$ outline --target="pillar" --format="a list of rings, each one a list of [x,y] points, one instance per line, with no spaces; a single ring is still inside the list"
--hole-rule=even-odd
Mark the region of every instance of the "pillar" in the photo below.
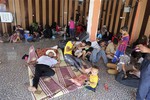
[[[146,9],[147,1],[149,0],[143,0],[142,2],[138,2],[138,5],[135,17],[133,25],[131,34],[130,43],[131,44],[137,40],[140,34],[140,31],[142,27],[142,23],[144,18],[144,14]]]
[[[90,0],[89,13],[88,18],[88,22],[87,31],[89,34],[90,41],[95,41],[96,39],[97,32],[98,28],[99,19],[101,7],[101,0]]]

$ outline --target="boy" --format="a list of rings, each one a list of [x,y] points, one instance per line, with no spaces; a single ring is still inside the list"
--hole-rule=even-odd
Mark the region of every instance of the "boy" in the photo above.
[[[91,42],[89,40],[86,44],[86,46],[84,50],[83,48],[82,54],[82,58],[83,60],[88,59],[89,60],[91,54],[94,48],[92,47],[91,46]]]
[[[114,55],[116,51],[116,49],[118,45],[118,40],[115,38],[113,42],[109,43],[107,47],[106,48],[106,54],[108,59],[113,59]]]
[[[73,40],[72,41],[68,41],[64,49],[64,57],[65,61],[71,65],[75,66],[78,70],[84,73],[85,73],[84,69],[85,70],[83,66],[82,61],[78,58],[73,56],[72,53],[72,52],[74,48],[74,46],[76,42]]]
[[[99,72],[97,67],[92,67],[90,76],[89,77],[89,81],[86,82],[87,86],[86,87],[87,89],[92,91],[95,92],[96,88],[97,87],[99,78],[98,77],[98,72]]]
[[[125,52],[129,41],[129,35],[127,31],[129,29],[125,26],[121,28],[122,38],[122,39],[115,54],[113,59],[112,60],[113,63],[116,63],[119,59],[119,58],[122,54],[123,56]]]
[[[86,41],[84,40],[82,41],[80,42],[82,43],[77,44],[74,50],[74,55],[79,58],[82,54],[82,48],[83,50],[86,46]]]

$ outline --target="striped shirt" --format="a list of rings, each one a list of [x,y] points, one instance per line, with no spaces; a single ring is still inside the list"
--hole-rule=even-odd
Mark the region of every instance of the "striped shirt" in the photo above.
[[[125,52],[129,41],[129,36],[125,36],[123,37],[122,38],[121,43],[118,48],[119,51],[124,52]]]

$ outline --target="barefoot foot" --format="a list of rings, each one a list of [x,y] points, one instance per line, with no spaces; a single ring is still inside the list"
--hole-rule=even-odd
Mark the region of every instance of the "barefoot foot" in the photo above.
[[[31,86],[27,88],[29,89],[28,90],[31,92],[35,92],[37,89],[35,87]]]

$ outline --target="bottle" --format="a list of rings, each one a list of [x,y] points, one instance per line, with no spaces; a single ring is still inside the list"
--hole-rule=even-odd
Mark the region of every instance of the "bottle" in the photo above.
[[[104,86],[105,90],[108,91],[108,84],[105,83]]]

